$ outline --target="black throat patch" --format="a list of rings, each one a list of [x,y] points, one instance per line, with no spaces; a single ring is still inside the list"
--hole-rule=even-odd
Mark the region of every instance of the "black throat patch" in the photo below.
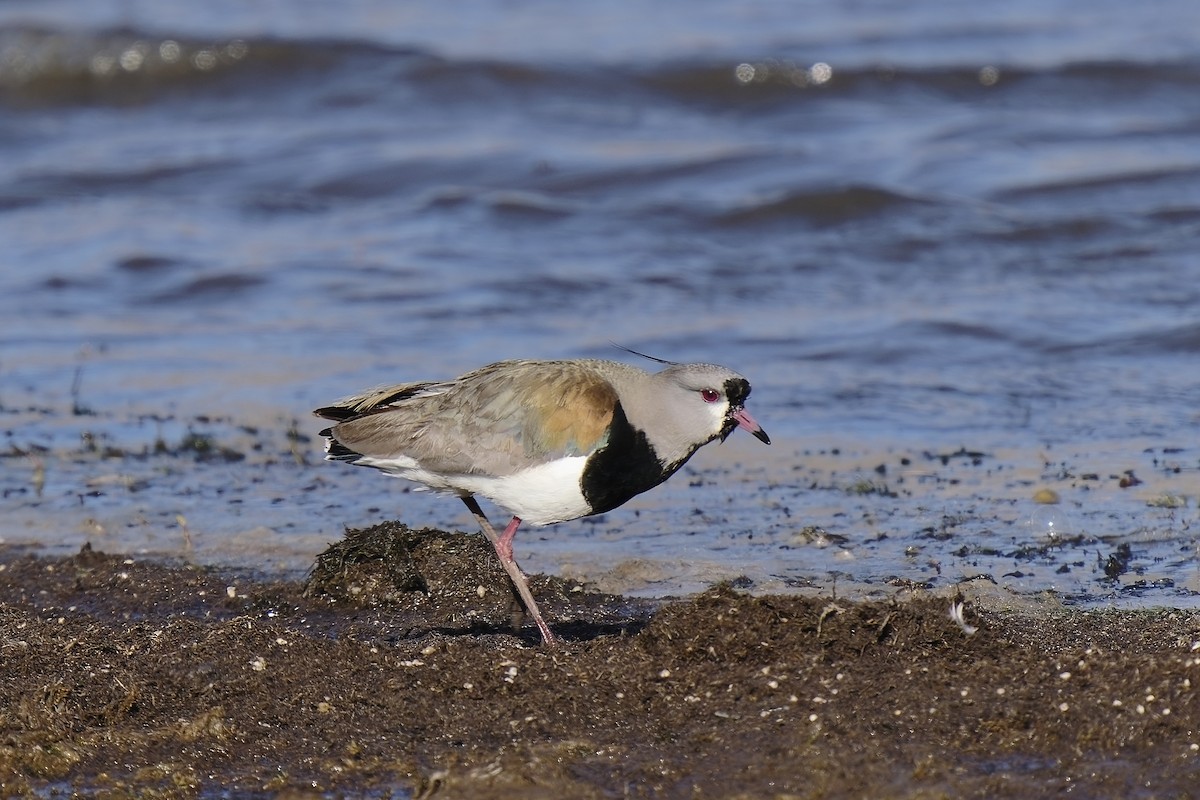
[[[602,513],[618,507],[633,497],[654,487],[666,480],[690,457],[690,453],[675,464],[663,464],[643,432],[634,429],[627,419],[619,402],[615,406],[607,444],[590,457],[581,476],[581,491],[591,509],[590,514]]]

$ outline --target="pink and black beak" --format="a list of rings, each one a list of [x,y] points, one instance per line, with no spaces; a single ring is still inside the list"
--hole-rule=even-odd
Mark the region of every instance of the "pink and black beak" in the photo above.
[[[746,430],[762,442],[769,445],[771,443],[768,435],[757,421],[742,407],[733,407],[730,409],[729,418],[736,424],[728,429],[731,433],[734,426]]]

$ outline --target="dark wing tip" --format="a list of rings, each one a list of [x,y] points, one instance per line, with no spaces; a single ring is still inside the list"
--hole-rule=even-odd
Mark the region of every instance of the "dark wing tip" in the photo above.
[[[332,405],[313,410],[314,415],[337,422],[343,422],[353,419],[387,411],[395,403],[415,396],[432,386],[436,385],[435,382],[418,382],[370,390],[360,395],[345,398]]]
[[[343,406],[328,406],[316,409],[312,412],[315,416],[339,422],[348,420],[357,414],[353,409]],[[319,434],[323,436],[328,435],[329,428]]]
[[[326,430],[321,434],[327,437],[327,444],[325,450],[327,460],[334,460],[352,462],[357,461],[363,455],[346,446],[330,435],[330,431]]]
[[[345,461],[353,463],[363,456],[362,454],[355,451],[345,445],[336,438],[331,426],[320,431],[318,435],[326,439],[325,448],[326,460],[334,460]]]

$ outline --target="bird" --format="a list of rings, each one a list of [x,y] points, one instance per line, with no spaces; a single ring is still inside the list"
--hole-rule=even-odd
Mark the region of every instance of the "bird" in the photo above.
[[[325,459],[371,468],[411,481],[426,489],[460,498],[493,546],[517,596],[548,646],[556,642],[513,555],[513,541],[519,525],[545,526],[607,512],[670,478],[699,448],[715,440],[723,441],[737,428],[745,430],[767,445],[771,438],[744,408],[751,389],[748,379],[728,368],[707,363],[678,363],[645,356],[666,366],[655,373],[618,361],[594,359],[505,360],[483,366],[451,380],[412,382],[374,388],[315,410],[314,414],[334,423],[323,430]],[[490,501],[513,516],[499,535],[479,505],[476,495]]]

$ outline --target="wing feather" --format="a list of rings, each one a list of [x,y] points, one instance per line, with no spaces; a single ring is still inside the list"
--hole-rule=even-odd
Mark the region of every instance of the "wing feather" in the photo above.
[[[410,398],[439,384],[432,382],[417,382],[380,386],[339,400],[329,406],[316,409],[313,413],[320,417],[340,422],[368,414],[386,410],[392,404]]]
[[[377,459],[413,458],[424,469],[440,473],[502,476],[564,456],[590,454],[605,442],[617,402],[616,390],[595,368],[578,361],[509,361],[493,364],[446,383],[410,383],[371,390],[318,410],[317,414],[336,421],[328,433],[345,459],[345,451]]]

